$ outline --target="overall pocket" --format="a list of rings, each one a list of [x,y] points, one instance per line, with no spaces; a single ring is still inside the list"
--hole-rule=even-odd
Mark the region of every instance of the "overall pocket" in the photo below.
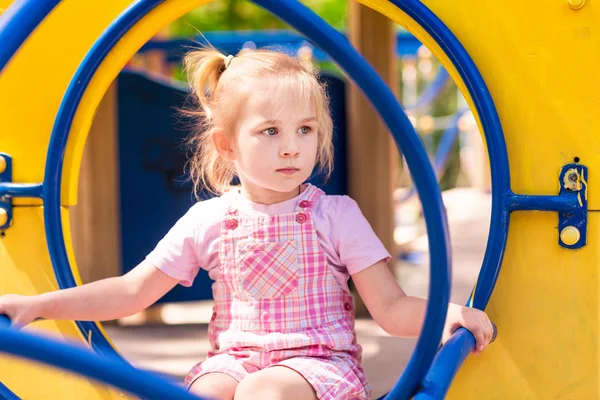
[[[240,279],[242,287],[249,296],[256,299],[272,299],[285,296],[296,290],[298,286],[298,271],[296,241],[242,244],[239,245],[240,263]]]

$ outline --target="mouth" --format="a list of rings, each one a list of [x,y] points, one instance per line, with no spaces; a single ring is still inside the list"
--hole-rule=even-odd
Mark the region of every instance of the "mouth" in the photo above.
[[[285,168],[277,169],[276,171],[283,174],[290,175],[294,174],[300,170],[298,168],[288,167],[289,168]]]

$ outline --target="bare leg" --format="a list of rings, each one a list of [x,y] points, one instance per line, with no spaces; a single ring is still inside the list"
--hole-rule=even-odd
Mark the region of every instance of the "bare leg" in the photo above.
[[[284,366],[274,366],[251,374],[244,378],[240,383],[235,391],[235,400],[253,400],[257,399],[266,400],[318,400],[315,392],[312,386],[297,372]]]
[[[202,376],[192,383],[188,392],[198,395],[211,398],[217,400],[233,400],[236,389],[238,385],[238,381],[225,373],[213,372]]]

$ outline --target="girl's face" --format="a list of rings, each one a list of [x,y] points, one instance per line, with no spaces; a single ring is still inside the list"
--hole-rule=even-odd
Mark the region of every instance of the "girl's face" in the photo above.
[[[315,165],[318,146],[316,111],[312,100],[301,96],[287,85],[283,85],[264,79],[258,83],[242,103],[240,115],[236,117],[235,132],[235,140],[229,142],[230,156],[234,163],[242,187],[242,191],[250,200],[265,204],[271,204],[287,200],[298,195],[300,185],[309,178]]]

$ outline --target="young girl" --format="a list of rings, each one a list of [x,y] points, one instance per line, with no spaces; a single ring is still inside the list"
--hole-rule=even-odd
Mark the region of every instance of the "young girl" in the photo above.
[[[222,195],[196,204],[184,215],[142,263],[124,276],[107,279],[70,289],[30,297],[7,295],[0,298],[0,313],[8,314],[16,325],[25,325],[36,319],[113,320],[144,310],[177,284],[190,286],[200,267],[207,270],[213,280],[214,312],[208,329],[211,347],[208,358],[191,369],[185,381],[191,392],[219,399],[312,399],[329,400],[370,398],[370,388],[361,366],[361,348],[355,340],[353,299],[346,284],[350,276],[373,317],[384,330],[394,336],[413,337],[419,335],[426,308],[426,300],[405,295],[386,265],[391,258],[361,213],[355,201],[346,196],[329,196],[306,182],[316,166],[328,174],[332,168],[332,125],[327,98],[310,65],[278,52],[258,50],[227,57],[212,48],[188,53],[185,63],[202,122],[192,141],[196,150],[191,163],[191,175],[197,188],[203,184]],[[492,325],[483,311],[450,304],[444,338],[462,325],[474,333],[480,353],[492,338]],[[240,185],[230,186],[236,177]]]

